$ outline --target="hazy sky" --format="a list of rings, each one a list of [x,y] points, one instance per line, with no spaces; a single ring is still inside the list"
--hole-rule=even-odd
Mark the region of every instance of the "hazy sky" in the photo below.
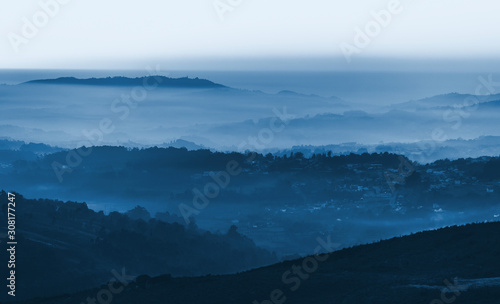
[[[500,17],[500,0],[403,0],[391,5],[392,0],[355,0],[351,1],[323,0],[146,0],[142,1],[120,0],[59,0],[67,3],[54,6],[55,0],[25,0],[21,1],[2,1],[0,37],[0,68],[141,68],[148,64],[165,63],[175,68],[255,68],[254,62],[259,62],[264,67],[313,67],[330,68],[317,58],[332,58],[331,68],[349,67],[341,47],[354,51],[348,56],[353,66],[359,66],[369,58],[426,59],[470,60],[481,59],[485,61],[500,57]],[[386,11],[393,6],[393,13],[385,14],[381,22],[371,12]],[[369,37],[356,45],[355,37],[367,34],[367,27],[373,31]],[[41,3],[47,3],[45,10],[41,7]],[[358,27],[364,34],[356,34]]]

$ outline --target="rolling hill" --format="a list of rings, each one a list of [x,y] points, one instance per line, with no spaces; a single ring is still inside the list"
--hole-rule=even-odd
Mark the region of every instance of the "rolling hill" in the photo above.
[[[143,303],[147,304],[166,303],[195,303],[199,304],[220,303],[318,303],[369,304],[388,303],[406,303],[410,304],[425,303],[477,303],[488,304],[499,303],[500,293],[500,263],[498,259],[500,252],[500,222],[445,228],[387,240],[372,244],[354,247],[322,255],[312,256],[232,275],[173,278],[167,275],[157,277],[139,276],[133,281],[123,281],[126,285],[118,292],[109,294],[115,304]],[[22,304],[52,304],[85,303],[95,297],[103,297],[109,285],[76,294],[24,302]],[[330,240],[320,240],[317,246],[326,245],[336,237],[332,236]]]

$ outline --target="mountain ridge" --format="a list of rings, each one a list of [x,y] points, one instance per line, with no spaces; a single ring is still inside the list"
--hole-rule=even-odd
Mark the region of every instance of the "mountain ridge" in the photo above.
[[[89,78],[83,79],[72,77],[61,77],[53,79],[43,79],[33,80],[21,83],[21,85],[32,84],[50,84],[73,85],[112,86],[147,86],[151,83],[157,84],[160,87],[183,88],[228,88],[228,87],[205,79],[184,77],[180,78],[172,78],[164,76],[148,76],[131,78],[120,76],[115,77],[97,78]]]

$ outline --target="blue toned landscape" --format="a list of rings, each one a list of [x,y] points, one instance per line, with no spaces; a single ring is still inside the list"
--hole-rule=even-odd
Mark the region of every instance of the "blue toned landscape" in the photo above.
[[[319,0],[308,4],[295,0],[257,1],[212,0],[131,2],[42,0],[6,4],[0,16],[4,21],[0,33],[0,123],[0,276],[5,280],[0,292],[0,303],[39,304],[154,304],[158,303],[209,304],[365,303],[500,304],[500,52],[497,2],[490,0],[473,2],[384,0],[347,2]]]
[[[125,264],[135,274],[185,276],[233,273],[317,253],[323,253],[426,230],[477,222],[496,222],[499,216],[500,168],[499,122],[496,116],[500,95],[495,93],[478,95],[454,92],[391,104],[350,102],[341,98],[283,90],[276,93],[237,88],[198,78],[173,78],[157,75],[132,78],[123,77],[87,78],[64,77],[28,81],[1,87],[3,110],[0,181],[4,188],[16,192],[16,201],[23,206],[18,212],[23,230],[25,250],[41,253],[34,265],[26,260],[18,271],[23,274],[49,278],[51,270],[37,265],[48,265],[53,256],[58,256],[57,268],[81,272],[70,276],[83,283],[69,284],[63,274],[60,282],[46,279],[47,284],[58,284],[58,293],[39,281],[26,282],[18,287],[31,296],[57,296],[61,291],[74,292],[99,285],[109,276],[109,269]],[[317,247],[322,238],[331,243],[329,248]],[[478,75],[477,81],[492,79],[492,75]],[[276,87],[286,88],[288,84],[278,80]],[[142,250],[147,250],[147,261],[140,258]],[[139,246],[127,247],[134,238]],[[180,257],[187,254],[192,257],[185,261]],[[220,242],[229,247],[221,251]]]

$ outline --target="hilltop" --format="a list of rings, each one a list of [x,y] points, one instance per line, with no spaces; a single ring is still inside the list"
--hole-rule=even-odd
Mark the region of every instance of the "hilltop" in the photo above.
[[[144,77],[131,78],[123,77],[116,77],[96,78],[80,79],[73,77],[62,77],[55,79],[46,79],[34,80],[22,83],[23,84],[41,84],[64,85],[80,85],[103,86],[141,86],[151,84],[157,85],[160,87],[183,88],[225,88],[226,86],[204,79],[183,77],[184,78],[173,78],[162,76],[146,76]]]

